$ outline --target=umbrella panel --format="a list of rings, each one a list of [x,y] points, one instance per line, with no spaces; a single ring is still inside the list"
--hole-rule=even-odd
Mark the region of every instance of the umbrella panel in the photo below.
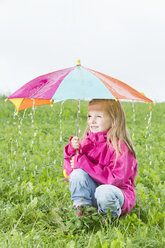
[[[56,101],[61,101],[65,100],[72,99],[90,100],[94,98],[101,99],[115,99],[115,98],[111,93],[108,88],[104,85],[100,79],[92,73],[85,69],[79,66],[78,66],[66,76],[57,89],[52,99]]]

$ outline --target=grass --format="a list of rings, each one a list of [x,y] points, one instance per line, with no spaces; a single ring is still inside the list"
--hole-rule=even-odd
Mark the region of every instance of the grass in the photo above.
[[[62,105],[63,109],[61,114],[61,103],[55,104],[52,109],[50,106],[41,106],[35,109],[35,113],[30,109],[20,112],[18,116],[14,116],[14,106],[9,102],[5,103],[3,98],[0,99],[0,118],[1,122],[0,131],[0,230],[0,247],[57,247],[76,248],[80,247],[113,248],[117,248],[124,247],[131,248],[141,247],[160,248],[165,246],[164,231],[164,196],[165,190],[164,186],[165,176],[164,172],[165,164],[165,103],[160,103],[153,106],[152,121],[148,123],[150,116],[148,105],[141,103],[123,103],[127,118],[127,123],[129,131],[136,149],[139,168],[136,183],[137,200],[135,208],[129,213],[121,217],[119,220],[111,221],[110,212],[104,224],[102,224],[103,217],[96,213],[81,217],[78,217],[73,210],[68,187],[68,183],[64,181],[62,170],[63,158],[63,148],[67,143],[70,136],[76,134],[77,110],[77,103],[73,101],[66,102]],[[80,137],[85,129],[87,105],[87,102],[81,102],[80,121]]]

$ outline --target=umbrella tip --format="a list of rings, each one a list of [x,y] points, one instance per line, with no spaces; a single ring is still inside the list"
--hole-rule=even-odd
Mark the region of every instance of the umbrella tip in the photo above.
[[[80,66],[81,65],[80,60],[77,60],[77,66]]]
[[[53,102],[54,102],[52,98],[50,101],[50,106],[53,107]]]

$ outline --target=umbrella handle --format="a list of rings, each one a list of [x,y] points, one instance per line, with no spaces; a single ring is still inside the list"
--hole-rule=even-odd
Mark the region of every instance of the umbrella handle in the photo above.
[[[76,136],[79,137],[79,120],[80,106],[80,100],[78,100],[78,104],[77,117],[77,125]],[[80,154],[79,153],[78,149],[76,152],[76,155]]]

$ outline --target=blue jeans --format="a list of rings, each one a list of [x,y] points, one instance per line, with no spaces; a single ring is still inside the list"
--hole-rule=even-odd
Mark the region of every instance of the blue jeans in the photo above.
[[[73,203],[74,206],[80,206],[84,205],[93,206],[97,208],[100,213],[106,214],[108,210],[109,208],[113,217],[119,217],[121,213],[121,209],[123,205],[124,201],[124,197],[122,191],[118,188],[116,186],[112,185],[103,184],[101,185],[95,182],[84,170],[80,169],[75,169],[70,175],[69,179],[70,185],[69,183],[69,188],[71,192],[71,199]]]

